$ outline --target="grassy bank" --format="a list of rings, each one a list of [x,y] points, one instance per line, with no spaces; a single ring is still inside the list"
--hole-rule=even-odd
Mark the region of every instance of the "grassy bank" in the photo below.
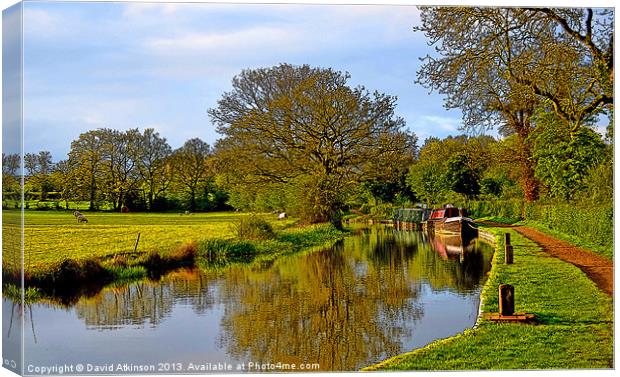
[[[320,226],[292,228],[295,220],[277,220],[277,215],[265,215],[260,217],[272,231],[268,240],[243,240],[245,234],[238,234],[238,225],[249,215],[236,213],[211,213],[184,215],[173,213],[84,213],[89,221],[85,224],[78,224],[71,212],[26,211],[24,218],[24,276],[27,286],[37,287],[47,294],[77,295],[97,290],[109,283],[158,276],[172,269],[185,266],[219,267],[232,263],[248,263],[258,259],[268,260],[284,253],[296,252],[302,249],[332,243],[343,234],[330,227]],[[20,281],[19,260],[20,237],[9,237],[20,230],[13,223],[19,223],[19,211],[5,210],[3,215],[3,278],[5,282]],[[136,240],[139,233],[140,237],[136,248]]]
[[[498,284],[512,284],[515,288],[516,312],[534,313],[538,319],[536,325],[513,324],[497,324],[480,318],[476,327],[452,338],[437,341],[425,347],[366,368],[366,370],[469,370],[492,369],[544,369],[613,368],[613,308],[612,299],[599,290],[577,267],[543,253],[539,246],[512,230],[491,228],[497,235],[498,250],[503,250],[503,242],[499,235],[507,231],[511,234],[515,264],[505,266],[503,252],[495,252],[491,273],[483,291],[481,309],[482,313],[498,312]]]

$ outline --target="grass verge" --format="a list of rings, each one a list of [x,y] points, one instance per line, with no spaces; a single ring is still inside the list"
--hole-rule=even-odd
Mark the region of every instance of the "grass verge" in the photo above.
[[[598,289],[592,281],[576,267],[544,253],[538,245],[510,229],[486,228],[496,234],[498,250],[503,250],[503,232],[509,232],[514,246],[514,264],[505,266],[503,253],[495,252],[491,273],[482,294],[481,313],[498,312],[498,284],[512,284],[515,288],[516,312],[535,313],[538,323],[533,325],[515,324],[498,324],[481,318],[474,328],[454,337],[434,342],[425,347],[387,360],[364,369],[369,371],[388,370],[468,370],[613,368],[613,308],[612,299]]]

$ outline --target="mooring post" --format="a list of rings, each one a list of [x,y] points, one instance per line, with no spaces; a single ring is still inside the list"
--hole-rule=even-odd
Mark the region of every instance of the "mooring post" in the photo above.
[[[510,242],[510,233],[506,233],[504,234],[505,246],[505,264],[513,264],[513,247]]]
[[[514,314],[514,286],[507,284],[499,284],[499,294],[500,298],[499,303],[499,314],[502,316],[510,316]]]
[[[138,231],[137,237],[135,243],[133,252],[135,253],[137,249],[140,238],[140,234]]]
[[[513,264],[513,246],[511,245],[506,245],[505,248],[505,264]]]

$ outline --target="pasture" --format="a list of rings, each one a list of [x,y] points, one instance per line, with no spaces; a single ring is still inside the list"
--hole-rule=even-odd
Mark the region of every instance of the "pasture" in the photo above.
[[[26,211],[24,222],[24,265],[26,270],[35,269],[68,258],[76,260],[97,257],[105,257],[133,251],[138,232],[140,236],[137,252],[156,252],[165,253],[187,242],[214,239],[230,239],[234,237],[234,227],[245,214],[228,212],[214,213],[199,213],[188,215],[181,215],[177,213],[132,213],[126,214],[98,212],[82,212],[88,219],[88,223],[78,223],[71,211]],[[3,257],[6,264],[14,257],[13,250],[19,250],[15,243],[19,242],[17,238],[7,236],[18,229],[13,224],[18,217],[18,211],[4,210],[2,216],[6,218],[3,224]],[[291,225],[294,221],[289,219],[277,221],[277,215],[264,215],[278,229]]]

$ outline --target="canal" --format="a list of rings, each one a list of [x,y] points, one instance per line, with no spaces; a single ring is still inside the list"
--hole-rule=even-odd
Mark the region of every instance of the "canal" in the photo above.
[[[231,372],[250,371],[280,366],[332,371],[356,370],[389,357],[421,347],[437,339],[452,336],[474,325],[477,317],[480,293],[490,267],[493,250],[490,246],[476,240],[464,246],[457,240],[433,238],[422,232],[398,231],[385,226],[358,230],[357,235],[349,237],[330,248],[280,258],[271,263],[233,266],[223,270],[181,269],[164,276],[158,281],[148,280],[107,287],[93,295],[75,300],[47,299],[21,308],[6,297],[3,301],[3,318],[24,318],[24,341],[26,374],[29,367],[56,365],[82,365],[82,374],[102,374],[119,373],[116,368],[124,364],[135,369],[120,372],[146,372],[141,367],[154,366],[148,373],[197,373],[220,372],[230,364]],[[3,336],[11,342],[21,335],[17,328],[3,328]]]

